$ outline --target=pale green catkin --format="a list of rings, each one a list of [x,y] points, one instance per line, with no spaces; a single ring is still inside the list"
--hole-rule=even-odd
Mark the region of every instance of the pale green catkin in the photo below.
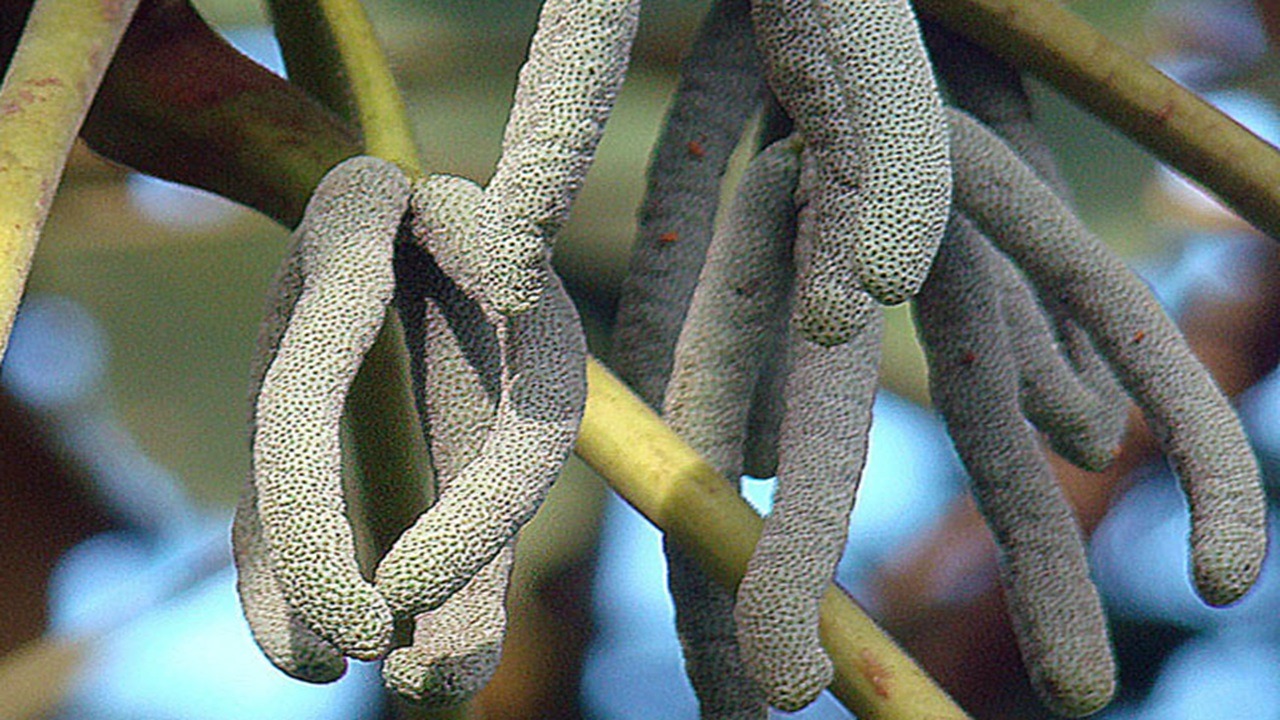
[[[295,254],[280,277],[284,284],[302,280],[291,310],[292,288],[278,292],[283,304],[269,310],[263,335],[269,344],[278,339],[278,345],[259,348],[259,358],[269,358],[257,397],[252,444],[254,493],[259,527],[283,601],[307,628],[348,656],[369,660],[383,655],[391,638],[391,610],[376,589],[360,575],[342,493],[339,432],[344,399],[363,357],[377,335],[393,292],[392,249],[397,229],[407,208],[408,181],[394,165],[374,158],[357,157],[340,164],[321,180],[296,234]],[[243,538],[254,538],[252,518],[242,511]]]
[[[497,336],[477,302],[466,296],[449,272],[463,274],[461,245],[469,238],[481,189],[469,180],[446,176],[431,176],[415,183],[411,204],[411,243],[398,246],[396,264],[398,282],[396,299],[412,361],[411,369],[417,403],[436,476],[438,497],[449,492],[454,477],[481,453],[484,440],[492,429],[500,394],[500,360]],[[412,645],[392,651],[382,666],[385,684],[409,700],[432,706],[456,705],[468,699],[488,683],[497,667],[506,625],[505,602],[513,553],[509,546],[439,608],[415,615]]]
[[[1124,422],[1113,422],[1114,410],[1102,402],[1098,393],[1084,382],[1061,348],[1057,337],[1031,288],[1006,258],[995,254],[989,264],[994,284],[1000,295],[1001,316],[1008,329],[1007,337],[1020,370],[1022,408],[1025,415],[1047,438],[1055,451],[1079,467],[1099,472],[1110,464],[1118,452],[1125,428]]]
[[[648,169],[646,193],[638,216],[638,233],[622,289],[612,338],[611,367],[648,405],[660,407],[673,363],[674,350],[712,234],[724,172],[748,122],[763,101],[764,83],[751,27],[748,0],[717,0],[711,7],[681,69],[681,77]]]
[[[521,69],[497,167],[482,197],[475,226],[486,250],[474,259],[483,290],[496,310],[509,316],[531,310],[547,281],[549,249],[590,169],[598,143],[624,78],[638,21],[640,0],[546,0],[529,50],[527,62]]]
[[[811,3],[806,0],[756,0],[753,13],[771,87],[799,127],[818,162],[819,187],[815,199],[818,226],[812,272],[799,284],[797,321],[805,335],[825,345],[842,343],[857,325],[857,289],[861,286],[884,304],[907,300],[923,281],[945,225],[950,195],[946,130],[937,89],[911,8],[899,0]]]
[[[855,266],[863,288],[881,303],[895,304],[912,297],[923,283],[943,234],[949,213],[951,189],[947,130],[939,92],[914,12],[907,0],[820,0],[813,4],[824,33],[813,39],[825,43],[835,68],[842,74],[853,132],[857,140],[857,178],[852,213]]]
[[[766,351],[778,326],[776,315],[791,289],[795,208],[792,199],[798,176],[801,150],[796,139],[784,139],[759,154],[748,166],[725,221],[715,232],[676,348],[673,373],[664,401],[664,420],[734,486],[741,473],[749,412]],[[669,585],[676,605],[677,625],[686,659],[686,671],[698,697],[703,718],[763,718],[768,714],[764,698],[745,671],[736,646],[732,595],[703,574],[694,562],[671,543],[666,543]]]
[[[854,266],[853,209],[857,207],[858,143],[840,69],[835,66],[827,48],[817,16],[808,0],[753,0],[752,15],[770,87],[803,136],[820,180],[813,199],[818,223],[813,271],[798,279],[795,316],[799,329],[816,342],[829,345],[847,341],[859,319],[856,301],[859,272]]]
[[[1084,544],[1069,504],[1058,486],[1034,434],[1021,415],[1018,361],[1001,318],[1001,287],[992,278],[998,273],[993,250],[967,220],[955,214],[929,278],[914,304],[915,316],[928,361],[931,399],[943,417],[955,447],[970,476],[975,498],[995,537],[1008,609],[1025,663],[1043,700],[1056,711],[1067,716],[1087,715],[1104,707],[1114,694],[1116,671],[1100,599],[1089,575]]]
[[[533,309],[516,317],[507,317],[493,310],[486,295],[475,296],[496,332],[501,361],[500,394],[496,416],[478,457],[463,467],[433,506],[397,541],[382,560],[376,572],[376,585],[398,614],[417,614],[440,606],[509,545],[520,528],[532,518],[573,447],[586,401],[586,347],[577,313],[555,274],[548,267],[543,274],[548,283]]]
[[[342,676],[346,669],[346,661],[338,650],[308,629],[285,598],[271,565],[270,552],[263,535],[257,509],[257,495],[250,473],[235,511],[232,532],[233,555],[237,571],[237,590],[243,611],[255,641],[273,664],[288,675],[306,681],[319,683],[330,682]],[[257,399],[264,376],[287,325],[301,290],[300,255],[295,248],[299,235],[295,234],[294,241],[272,281],[265,305],[267,309],[251,363],[250,398]],[[252,428],[252,411],[249,420]]]
[[[950,114],[957,206],[1024,271],[1041,296],[1059,297],[1073,318],[1084,328],[1139,406],[1179,477],[1191,509],[1191,555],[1194,579],[1201,597],[1210,605],[1226,605],[1240,598],[1254,583],[1266,551],[1266,508],[1257,463],[1233,409],[1150,292],[1106,246],[1092,236],[1055,193],[1004,142],[960,110]]]
[[[936,71],[945,83],[956,106],[972,115],[1007,142],[1069,206],[1070,191],[1059,172],[1051,150],[1034,122],[1032,103],[1017,69],[969,40],[934,23],[922,24]],[[1042,357],[1043,353],[1065,353],[1086,388],[1095,395],[1097,408],[1092,423],[1095,437],[1122,439],[1127,426],[1129,402],[1122,387],[1085,333],[1052,296],[1040,298],[1037,304],[1053,323],[1058,347],[1037,342],[1018,348],[1023,360],[1057,364],[1056,358]],[[1023,365],[1024,405],[1052,405],[1055,388],[1039,376],[1034,368]],[[1015,332],[1010,339],[1019,344],[1022,338]]]
[[[735,611],[739,644],[744,662],[771,705],[787,711],[798,710],[813,701],[832,679],[833,667],[821,645],[818,628],[818,606],[844,548],[848,524],[864,460],[877,377],[883,316],[872,297],[859,290],[862,323],[846,343],[827,347],[808,340],[793,324],[789,346],[790,365],[784,392],[785,412],[780,433],[778,477],[773,506],[738,590]],[[811,198],[813,173],[805,169],[797,193],[799,212],[796,245],[797,270],[801,279],[810,268],[816,220]]]

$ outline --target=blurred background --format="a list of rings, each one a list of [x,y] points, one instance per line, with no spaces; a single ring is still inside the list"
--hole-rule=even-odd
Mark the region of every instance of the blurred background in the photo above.
[[[376,666],[355,663],[342,681],[318,688],[290,680],[272,668],[253,645],[236,604],[227,546],[231,510],[248,469],[246,373],[267,283],[283,253],[286,231],[259,215],[216,197],[128,172],[77,147],[44,235],[0,380],[0,717],[177,720],[213,718],[435,718],[383,697]],[[1031,696],[1003,614],[989,538],[965,496],[965,477],[928,402],[924,369],[906,311],[892,310],[868,465],[839,579],[977,719],[1046,717]],[[575,460],[522,541],[511,599],[512,627],[499,677],[470,707],[471,716],[491,718],[696,718],[672,625],[658,533]],[[1280,578],[1270,562],[1254,592],[1234,608],[1213,611],[1198,604],[1186,576],[1186,505],[1145,433],[1138,427],[1113,471],[1095,475],[1056,465],[1091,539],[1095,575],[1107,602],[1122,673],[1121,695],[1102,719],[1280,718]],[[1280,349],[1280,263],[1274,246],[1123,138],[1037,84],[1033,96],[1081,213],[1154,287],[1226,390],[1236,397],[1263,463],[1274,502],[1280,444],[1280,380],[1271,373]],[[496,159],[512,86],[538,11],[530,0],[370,0],[369,11],[393,58],[429,168],[485,180]],[[649,0],[630,74],[595,164],[556,254],[602,357],[649,159],[684,51],[707,3]],[[1089,1],[1070,4],[1113,38],[1162,68],[1274,143],[1280,136],[1280,66],[1266,31],[1275,7],[1243,0]],[[279,58],[260,6],[253,0],[197,0],[200,12],[244,52],[280,72]],[[799,716],[837,719],[849,715],[826,696]],[[767,511],[771,483],[748,479],[748,498]]]

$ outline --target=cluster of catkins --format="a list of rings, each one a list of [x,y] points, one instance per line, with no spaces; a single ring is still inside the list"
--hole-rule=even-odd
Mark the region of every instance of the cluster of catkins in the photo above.
[[[972,482],[975,497],[995,536],[1008,606],[1025,663],[1043,700],[1060,714],[1078,716],[1101,709],[1114,693],[1115,668],[1106,625],[1078,527],[1045,459],[1040,440],[1080,467],[1100,470],[1114,458],[1124,433],[1129,398],[1137,402],[1180,479],[1192,511],[1191,561],[1196,588],[1207,604],[1226,605],[1241,597],[1257,577],[1266,547],[1264,500],[1255,459],[1233,410],[1144,284],[1077,220],[1039,134],[1017,71],[939,27],[922,29],[906,0],[717,0],[696,39],[652,161],[637,241],[615,329],[614,368],[732,483],[743,475],[778,476],[773,507],[736,595],[713,584],[678,547],[668,545],[669,577],[689,677],[706,718],[764,718],[769,705],[792,711],[809,704],[833,679],[833,666],[819,643],[818,604],[840,557],[864,459],[878,368],[882,306],[910,299],[929,366],[931,394]],[[722,176],[749,120],[764,108],[761,143],[718,227],[713,227]],[[952,102],[944,106],[935,67]]]
[[[1009,610],[1032,679],[1049,705],[1067,715],[1085,714],[1103,706],[1114,692],[1114,660],[1079,531],[1046,463],[1040,440],[1083,468],[1100,469],[1114,457],[1124,431],[1128,394],[1141,408],[1183,483],[1192,513],[1191,556],[1196,588],[1210,605],[1231,604],[1253,584],[1265,552],[1264,505],[1255,459],[1228,403],[1148,291],[1075,217],[1034,125],[1018,73],[941,29],[924,34],[907,0],[716,0],[693,47],[655,155],[615,334],[613,365],[731,483],[744,474],[779,477],[773,507],[736,595],[714,585],[679,548],[669,545],[670,579],[688,672],[706,718],[761,718],[770,705],[790,711],[810,703],[832,680],[833,668],[819,641],[818,604],[840,557],[865,453],[877,376],[883,306],[913,299],[933,394],[996,538]],[[485,684],[496,664],[505,622],[503,604],[517,530],[532,516],[572,446],[585,401],[584,346],[577,316],[549,265],[550,246],[585,175],[625,72],[639,12],[638,0],[547,0],[520,79],[496,172],[485,189],[459,177],[431,176],[412,183],[389,162],[357,157],[334,168],[317,189],[274,286],[254,365],[253,469],[235,521],[234,541],[244,612],[267,657],[290,675],[319,682],[338,677],[347,658],[384,659],[384,679],[404,696],[432,703],[457,702]],[[438,499],[380,558],[372,582],[360,573],[341,480],[340,424],[346,393],[392,302],[405,329],[417,404],[434,465]],[[723,172],[750,119],[764,110],[761,145],[719,227],[713,230]],[[392,649],[395,623],[413,622],[412,641]],[[934,74],[935,65],[955,106],[945,107]]]
[[[252,470],[234,519],[233,544],[243,609],[259,646],[277,667],[296,678],[323,683],[343,675],[347,658],[383,661],[385,684],[409,699],[440,705],[462,702],[486,683],[496,668],[506,622],[504,605],[517,532],[533,516],[572,448],[585,406],[585,342],[575,309],[549,264],[550,247],[590,164],[623,77],[638,19],[638,2],[549,0],[521,76],[497,170],[485,188],[458,177],[435,175],[411,182],[396,165],[371,157],[351,158],[332,169],[316,188],[282,267],[274,279],[253,365]],[[341,419],[351,383],[393,303],[405,332],[416,403],[433,464],[436,500],[380,557],[371,581],[361,574],[342,476]],[[412,641],[394,648],[394,629],[412,622]]]

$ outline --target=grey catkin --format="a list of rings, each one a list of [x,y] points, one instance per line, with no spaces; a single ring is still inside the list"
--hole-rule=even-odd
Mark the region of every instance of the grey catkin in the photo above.
[[[1024,661],[1041,696],[1055,710],[1070,717],[1089,714],[1108,704],[1115,690],[1115,667],[1100,600],[1089,576],[1086,555],[1079,529],[1030,427],[1021,416],[1019,371],[1016,353],[1002,321],[1001,288],[991,278],[998,271],[993,249],[965,218],[955,214],[931,275],[914,304],[915,316],[928,361],[931,398],[942,415],[954,445],[971,478],[975,498],[995,537],[1008,607]]]
[[[238,536],[250,549],[242,568],[261,570],[260,545],[265,545],[280,597],[300,623],[345,655],[368,660],[382,655],[391,639],[391,610],[372,585],[360,575],[342,493],[339,433],[344,398],[363,357],[378,332],[393,292],[392,247],[396,231],[407,208],[408,182],[392,163],[360,156],[340,164],[326,175],[314,194],[295,237],[292,254],[278,278],[277,305],[268,310],[254,374],[262,372],[253,423],[252,508],[242,502]],[[279,600],[269,588],[258,598]],[[333,657],[320,664],[331,674]]]
[[[744,662],[771,705],[790,712],[808,705],[831,681],[834,669],[821,644],[818,632],[818,604],[843,551],[851,511],[864,460],[877,377],[882,315],[871,296],[859,290],[861,323],[845,343],[828,347],[810,340],[793,324],[784,397],[785,409],[779,442],[778,476],[773,505],[739,588],[734,613]],[[799,277],[808,272],[816,223],[805,180],[801,181],[796,249]]]
[[[1102,243],[1092,236],[1049,187],[1001,140],[965,113],[953,111],[950,116],[957,206],[1023,270],[1042,296],[1056,296],[1086,332],[1145,414],[1181,482],[1191,508],[1191,554],[1193,574],[1200,596],[1211,605],[1228,605],[1246,592],[1256,579],[1267,545],[1265,526],[1266,506],[1256,460],[1233,409],[1147,288]]]
[[[923,22],[925,38],[940,79],[944,81],[957,108],[970,114],[1000,137],[1069,205],[1070,193],[1047,143],[1035,123],[1032,104],[1018,69],[961,36],[931,22]],[[1034,339],[1041,335],[1027,335],[1018,352],[1023,360],[1024,399],[1034,415],[1037,407],[1052,407],[1062,400],[1062,391],[1075,392],[1081,386],[1095,396],[1091,435],[1097,438],[1122,438],[1127,425],[1129,404],[1125,392],[1088,337],[1053,296],[1044,296],[1036,303],[1051,320],[1057,342],[1051,345]],[[1046,364],[1057,365],[1054,344],[1058,354],[1065,354],[1081,381],[1067,385],[1067,378],[1054,374],[1054,382],[1039,374]],[[1058,447],[1069,459],[1088,469],[1098,470],[1101,466],[1064,446]],[[1017,307],[1028,311],[1032,306],[1023,304]],[[1011,339],[1020,343],[1020,336],[1015,333]]]
[[[671,371],[675,347],[712,235],[723,175],[749,121],[764,99],[764,82],[751,26],[748,0],[718,0],[713,3],[681,68],[680,80],[651,159],[627,276],[623,283],[612,340],[611,366],[649,405],[660,408]]]
[[[1055,451],[1079,467],[1098,472],[1108,466],[1118,453],[1125,428],[1122,416],[1104,399],[1111,396],[1098,392],[1083,379],[1075,366],[1071,364],[1037,297],[1015,267],[1004,256],[994,255],[990,263],[991,279],[1000,294],[1001,317],[1008,329],[1007,337],[1020,370],[1022,407],[1025,415],[1047,438]],[[1115,403],[1122,410],[1127,403]]]
[[[749,411],[766,352],[774,345],[772,334],[780,329],[776,315],[790,291],[793,272],[791,258],[795,211],[792,198],[799,174],[800,148],[797,139],[783,139],[766,149],[749,164],[724,223],[714,235],[675,353],[674,367],[664,404],[664,420],[730,482],[736,485],[742,470]],[[677,626],[686,660],[686,671],[696,692],[704,718],[761,718],[767,716],[766,702],[744,668],[736,645],[732,594],[715,584],[680,550],[667,541],[668,575],[677,615]]]
[[[434,505],[393,546],[378,565],[375,584],[398,614],[417,614],[440,606],[508,546],[518,530],[533,517],[572,449],[585,404],[585,344],[577,313],[555,274],[548,267],[544,276],[549,281],[533,310],[511,318],[493,310],[483,294],[478,299],[496,333],[501,361],[500,394],[496,414],[479,456],[460,470]]]
[[[484,440],[491,431],[500,395],[500,360],[497,336],[477,302],[465,294],[450,273],[465,275],[463,244],[469,240],[481,189],[469,180],[447,176],[430,176],[414,184],[410,230],[412,241],[398,247],[396,301],[405,330],[416,399],[436,478],[437,498],[449,492],[454,477],[481,454]],[[438,608],[415,615],[412,644],[392,651],[382,665],[385,684],[409,700],[432,706],[449,706],[464,702],[487,684],[498,666],[506,624],[505,602],[513,553],[508,546]]]
[[[863,288],[883,303],[898,303],[910,297],[923,281],[945,225],[950,196],[946,130],[937,89],[912,11],[906,3],[892,0],[863,3],[835,2],[810,3],[802,0],[757,0],[753,14],[772,89],[803,134],[817,162],[820,181],[815,196],[817,230],[812,271],[798,284],[798,326],[812,339],[826,345],[843,342],[857,325],[857,288]]]
[[[480,281],[495,310],[508,315],[526,312],[535,306],[540,289],[547,284],[547,260],[551,244],[563,223],[592,163],[596,149],[624,78],[638,22],[640,0],[548,0],[543,6],[525,65],[521,69],[496,171],[486,187],[477,213],[476,230],[488,250],[474,258]]]

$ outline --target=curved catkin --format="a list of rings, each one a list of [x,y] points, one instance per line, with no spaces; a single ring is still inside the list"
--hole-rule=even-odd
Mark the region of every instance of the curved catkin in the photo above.
[[[415,614],[438,607],[502,551],[537,510],[571,450],[584,409],[586,394],[585,369],[586,349],[577,313],[556,276],[547,268],[549,282],[533,310],[513,318],[486,311],[489,322],[495,327],[502,359],[501,394],[492,430],[486,437],[480,455],[461,470],[435,505],[407,530],[383,558],[376,573],[376,585],[398,614]]]
[[[492,426],[500,396],[500,354],[497,336],[478,303],[463,292],[452,276],[466,274],[469,256],[463,253],[481,190],[468,180],[446,176],[431,176],[415,183],[412,201],[411,231],[414,243],[398,246],[396,264],[398,282],[396,299],[412,361],[411,368],[420,416],[432,455],[439,496],[448,493],[454,477],[479,455]],[[468,699],[491,679],[499,661],[506,622],[505,599],[513,553],[509,546],[439,608],[415,615],[412,645],[394,650],[382,665],[385,684],[405,698],[431,706],[455,705]]]
[[[1008,329],[1007,337],[1020,371],[1022,408],[1025,415],[1047,438],[1055,451],[1081,468],[1098,471],[1109,465],[1119,450],[1125,427],[1124,423],[1112,421],[1114,413],[1104,406],[1095,390],[1083,381],[1064,353],[1045,313],[1030,287],[1007,259],[993,252],[989,266],[992,280],[999,293],[1001,316]]]
[[[742,468],[748,416],[762,364],[777,329],[776,308],[783,305],[791,287],[795,208],[792,200],[801,162],[798,141],[785,139],[767,148],[749,164],[723,225],[714,235],[676,350],[673,373],[664,402],[664,421],[729,481],[736,484]],[[685,653],[687,673],[698,696],[702,717],[741,718],[763,717],[768,713],[762,696],[746,674],[736,646],[731,594],[706,577],[693,561],[671,543],[666,543],[669,585],[676,606],[677,626]]]
[[[638,395],[655,408],[661,405],[673,361],[674,349],[711,239],[724,172],[751,116],[763,102],[764,82],[750,22],[748,0],[717,0],[711,7],[681,69],[681,77],[651,159],[645,195],[638,218],[638,231],[620,298],[612,339],[611,367]]]
[[[357,567],[353,537],[342,495],[339,432],[344,398],[364,355],[378,332],[393,292],[392,245],[408,199],[408,182],[394,165],[374,158],[357,157],[338,165],[322,181],[307,208],[295,248],[302,287],[258,392],[252,450],[257,512],[281,591],[306,626],[347,655],[362,659],[376,658],[385,651],[391,632],[391,611],[372,585],[362,578]]]
[[[965,38],[935,23],[923,22],[922,29],[937,72],[947,86],[957,107],[969,113],[1003,139],[1069,205],[1070,191],[1060,174],[1050,148],[1034,122],[1033,109],[1021,75],[1016,68]],[[1129,404],[1125,392],[1106,363],[1099,355],[1087,335],[1052,296],[1044,296],[1038,303],[1053,322],[1060,348],[1074,367],[1082,382],[1097,398],[1094,423],[1099,437],[1114,436],[1121,439],[1127,426]],[[1033,395],[1045,386],[1034,382],[1023,386],[1034,404],[1039,402]],[[1024,367],[1024,380],[1034,379],[1034,370]]]
[[[812,267],[797,280],[795,321],[805,335],[819,344],[832,345],[847,341],[860,320],[857,301],[860,271],[856,268],[854,228],[857,224],[854,212],[858,202],[858,144],[840,70],[834,64],[823,39],[824,32],[808,0],[754,0],[752,15],[769,83],[780,104],[794,120],[806,144],[814,177],[811,191],[815,230]]]
[[[256,643],[273,665],[293,678],[315,683],[326,683],[339,679],[346,671],[346,661],[338,650],[320,638],[303,624],[285,597],[270,563],[270,552],[263,535],[256,508],[256,494],[250,481],[236,509],[232,538],[237,576],[237,589],[243,612]]]
[[[290,676],[310,682],[322,683],[334,681],[345,673],[346,661],[338,650],[320,638],[303,624],[285,597],[271,565],[270,550],[263,535],[257,508],[257,495],[251,473],[247,479],[234,515],[232,534],[233,557],[237,573],[237,591],[243,612],[255,641],[272,664]],[[295,240],[272,280],[251,366],[249,397],[256,398],[267,370],[274,356],[302,289],[303,280],[300,273],[301,257],[297,250]]]
[[[864,461],[877,375],[882,315],[877,309],[865,315],[867,322],[846,344],[824,347],[793,333],[790,368],[785,391],[786,412],[781,429],[778,475],[772,512],[766,517],[762,534],[738,590],[735,616],[743,659],[771,705],[791,712],[810,704],[832,680],[833,667],[820,642],[818,627],[818,603],[834,572],[847,537],[848,523]],[[867,304],[875,302],[864,295]]]
[[[1070,507],[1055,480],[1033,432],[1020,415],[1018,363],[1002,322],[999,286],[991,281],[996,269],[992,249],[967,220],[955,215],[931,274],[913,307],[929,367],[930,393],[972,481],[974,496],[996,539],[1007,603],[1022,654],[1035,686],[1047,704],[1064,715],[1081,716],[1098,710],[1109,702],[1115,690],[1115,667],[1100,599],[1089,577],[1084,545]]]
[[[913,296],[924,281],[943,234],[950,210],[951,186],[947,129],[939,93],[914,13],[908,0],[821,0],[813,4],[823,32],[807,40],[824,44],[844,83],[851,128],[857,140],[857,171],[851,216],[855,267],[862,287],[882,304],[897,304]]]
[[[477,216],[477,232],[487,250],[477,269],[486,295],[497,311],[510,315],[532,310],[550,269],[546,260],[552,241],[567,218],[572,203],[585,179],[626,71],[639,16],[639,0],[548,0],[543,6],[525,65],[521,69],[497,167],[485,191]]]
[[[957,205],[1025,272],[1042,296],[1057,296],[1085,330],[1143,411],[1179,477],[1191,509],[1191,554],[1194,578],[1201,597],[1212,606],[1233,603],[1254,584],[1266,551],[1265,504],[1257,463],[1234,411],[1145,285],[1077,220],[1065,205],[1005,144],[969,116],[955,110],[951,115]]]
[[[877,375],[882,315],[873,298],[859,290],[862,324],[847,343],[827,347],[808,340],[793,324],[788,343],[789,368],[784,389],[784,412],[779,441],[778,477],[773,507],[738,590],[734,614],[738,627],[737,637],[744,663],[772,706],[793,711],[810,703],[832,679],[832,666],[818,638],[818,603],[841,555],[865,452]],[[799,179],[795,257],[800,278],[810,269],[814,226],[812,205],[802,204],[811,174],[805,169]]]

